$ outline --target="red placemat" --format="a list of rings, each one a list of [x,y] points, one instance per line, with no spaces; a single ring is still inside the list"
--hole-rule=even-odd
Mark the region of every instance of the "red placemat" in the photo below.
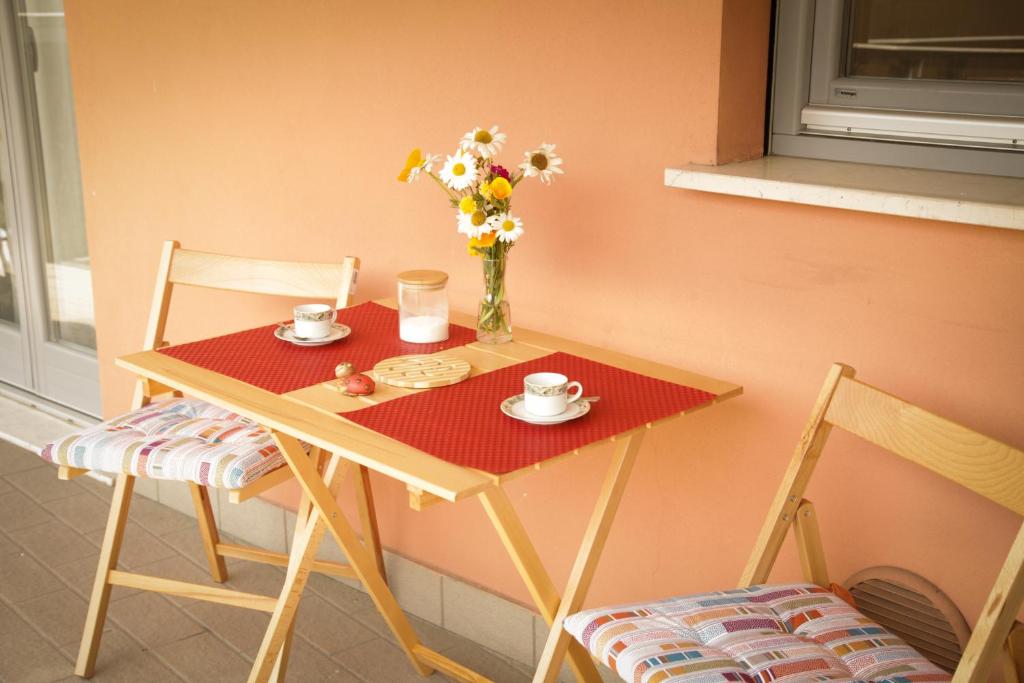
[[[352,362],[356,370],[369,370],[380,360],[404,354],[431,353],[460,346],[475,341],[475,330],[450,323],[450,338],[444,342],[429,344],[414,344],[401,341],[398,336],[398,315],[396,310],[371,302],[338,310],[338,321],[349,326],[353,331],[348,337],[332,344],[315,347],[299,347],[274,337],[275,324],[204,340],[163,348],[159,352],[200,367],[211,370],[278,394],[284,393],[333,379],[335,366],[342,361]]]
[[[454,464],[501,474],[522,468],[713,400],[714,394],[638,374],[565,353],[557,353],[477,376],[458,384],[429,390],[343,414],[345,418]],[[499,407],[502,400],[523,391],[523,376],[540,371],[558,372],[582,383],[585,394],[602,396],[585,417],[557,425],[532,425],[504,416]]]

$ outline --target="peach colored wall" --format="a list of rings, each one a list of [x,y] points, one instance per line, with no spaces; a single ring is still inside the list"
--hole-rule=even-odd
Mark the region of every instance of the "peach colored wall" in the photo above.
[[[680,191],[662,186],[663,168],[687,162],[713,163],[718,155],[719,75],[736,78],[736,60],[719,60],[723,4],[701,0],[650,0],[628,3],[526,1],[495,6],[471,2],[138,2],[68,0],[68,18],[90,247],[93,260],[105,411],[112,414],[127,407],[132,379],[112,366],[112,358],[140,347],[160,240],[174,237],[189,247],[295,259],[363,256],[360,298],[390,296],[397,271],[422,266],[448,270],[453,307],[472,310],[480,291],[479,263],[466,255],[441,195],[430,185],[402,186],[393,179],[411,146],[446,152],[470,125],[500,123],[510,136],[508,161],[539,141],[558,142],[567,173],[552,186],[523,185],[516,200],[528,231],[512,257],[510,288],[515,322],[743,383],[745,396],[650,434],[589,602],[636,599],[726,585],[736,579],[830,361],[846,360],[867,380],[1015,445],[1024,444],[1019,392],[1024,388],[1024,233]],[[924,573],[952,594],[973,618],[1018,520],[980,498],[840,435],[814,486],[833,573],[840,580],[869,564],[898,564]],[[384,543],[404,554],[525,602],[528,597],[474,500],[412,513],[399,486],[378,477],[376,481]],[[608,454],[602,452],[514,482],[510,491],[559,584],[564,581]],[[176,341],[287,316],[288,304],[237,297],[186,293],[171,321],[170,338]],[[789,555],[775,577],[793,578],[797,567]]]
[[[764,150],[764,122],[767,67],[771,13],[771,2],[767,0],[722,0],[719,59],[720,63],[716,155],[716,165],[762,157]]]

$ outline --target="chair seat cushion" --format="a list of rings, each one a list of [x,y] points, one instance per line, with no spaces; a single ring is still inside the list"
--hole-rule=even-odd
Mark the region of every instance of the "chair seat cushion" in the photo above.
[[[241,488],[283,465],[285,461],[269,432],[251,420],[196,399],[179,398],[151,404],[80,432],[68,435],[44,447],[40,454],[43,459],[56,464],[115,474],[126,473],[140,477],[194,482],[203,485],[233,489]]]
[[[756,683],[799,681],[868,681],[902,683],[951,680],[950,674],[937,667],[897,637],[869,619],[827,589],[811,584],[762,586],[667,599],[658,602],[588,610],[569,616],[563,627],[594,656],[630,683],[741,681]]]

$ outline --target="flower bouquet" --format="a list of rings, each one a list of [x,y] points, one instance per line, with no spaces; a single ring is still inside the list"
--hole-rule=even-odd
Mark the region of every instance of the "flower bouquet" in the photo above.
[[[555,154],[555,145],[546,143],[526,152],[524,161],[512,172],[493,161],[505,143],[506,135],[493,126],[489,129],[475,128],[463,136],[455,153],[447,156],[442,165],[440,155],[423,154],[419,148],[411,152],[398,179],[403,182],[414,182],[422,173],[431,177],[448,196],[451,205],[456,211],[457,232],[467,237],[467,253],[481,258],[483,263],[485,292],[480,304],[477,323],[477,340],[489,343],[502,343],[512,339],[509,304],[505,294],[505,276],[508,253],[524,231],[522,219],[512,213],[511,204],[514,189],[525,178],[536,177],[546,184],[550,184],[555,174],[562,174],[562,159]],[[438,173],[433,170],[440,165]]]

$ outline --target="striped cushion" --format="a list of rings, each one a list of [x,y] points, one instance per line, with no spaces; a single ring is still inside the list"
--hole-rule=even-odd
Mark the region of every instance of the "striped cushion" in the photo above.
[[[951,680],[951,676],[831,592],[812,584],[763,586],[668,599],[659,602],[589,610],[567,617],[563,627],[598,659],[629,683],[740,681],[755,683],[798,681],[868,681],[902,683]]]
[[[284,464],[284,459],[269,433],[251,420],[199,400],[180,398],[151,404],[80,432],[67,436],[42,448],[41,457],[51,463],[115,474],[126,473],[141,477],[194,482],[204,485],[233,489],[241,488]]]

